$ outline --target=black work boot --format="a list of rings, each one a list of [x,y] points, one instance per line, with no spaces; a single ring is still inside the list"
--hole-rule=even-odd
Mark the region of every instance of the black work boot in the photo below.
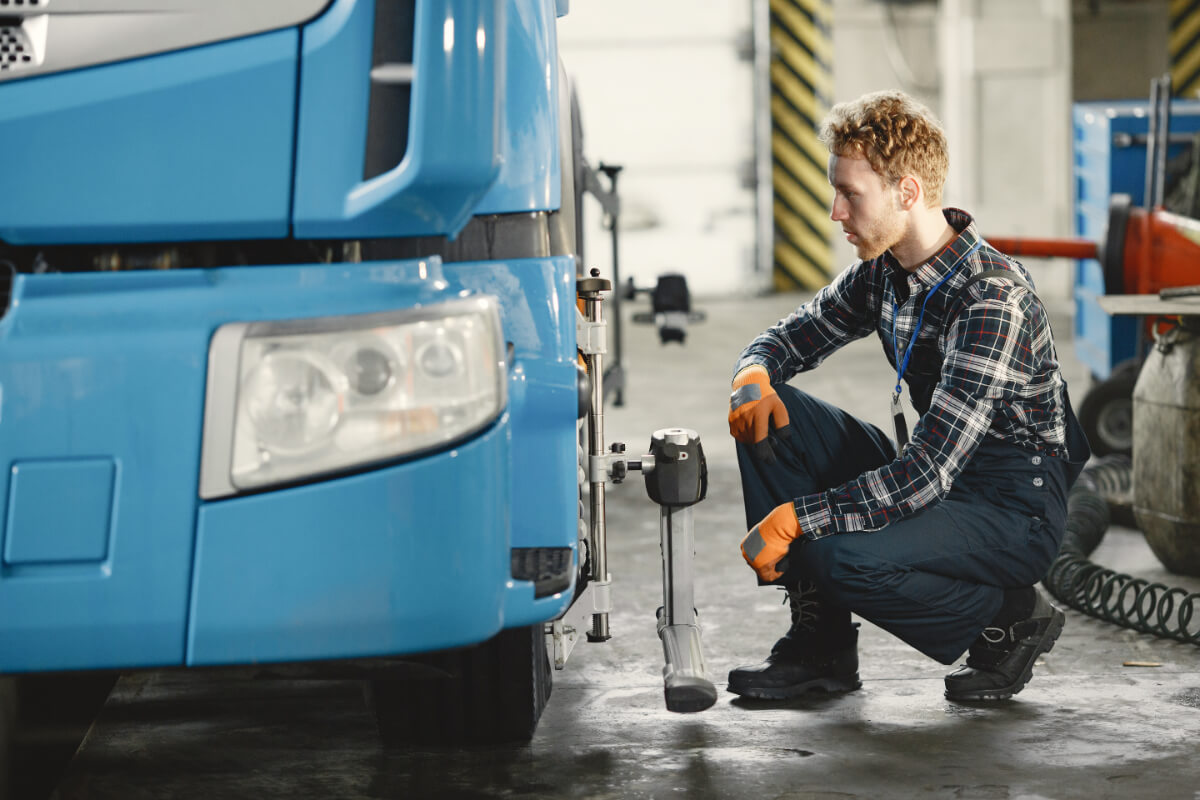
[[[945,677],[945,698],[956,701],[984,701],[1008,699],[1022,690],[1031,678],[1033,666],[1038,656],[1051,650],[1065,624],[1065,614],[1038,593],[1031,613],[1026,617],[1006,626],[988,626],[971,646],[966,664]]]
[[[770,654],[763,663],[732,669],[728,677],[728,691],[755,699],[787,699],[811,691],[836,693],[853,691],[861,687],[858,672],[857,639],[857,624],[850,624],[848,617],[840,623],[824,618],[815,587],[805,583],[802,587],[787,587],[788,600],[791,607],[792,625],[786,635],[776,642]]]

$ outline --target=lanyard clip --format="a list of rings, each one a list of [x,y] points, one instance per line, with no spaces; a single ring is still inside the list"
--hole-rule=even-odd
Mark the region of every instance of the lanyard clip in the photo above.
[[[900,387],[897,385],[897,391],[893,394],[891,404],[891,410],[893,421],[893,425],[898,456],[903,454],[905,448],[909,441],[908,430],[907,425],[902,406],[900,402]]]

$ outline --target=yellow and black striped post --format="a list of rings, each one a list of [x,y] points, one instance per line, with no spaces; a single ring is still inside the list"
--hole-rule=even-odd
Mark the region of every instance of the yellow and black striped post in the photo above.
[[[813,289],[826,285],[832,275],[831,223],[829,219],[831,193],[826,175],[827,153],[817,137],[819,126],[830,105],[832,94],[832,0],[770,0],[770,39],[773,51],[770,66],[770,97],[773,210],[775,229],[773,278],[776,290]]]
[[[1169,29],[1168,46],[1173,94],[1179,97],[1196,98],[1200,92],[1200,0],[1170,0],[1169,9]]]

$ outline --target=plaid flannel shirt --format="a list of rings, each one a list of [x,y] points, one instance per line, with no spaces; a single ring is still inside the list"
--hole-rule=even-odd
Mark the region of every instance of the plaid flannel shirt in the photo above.
[[[795,498],[794,505],[803,535],[811,539],[841,532],[876,530],[936,503],[945,496],[986,435],[1045,455],[1066,456],[1065,390],[1045,309],[1034,293],[1009,281],[994,278],[976,281],[954,302],[960,289],[972,275],[988,269],[1012,269],[1032,284],[1023,267],[982,241],[972,217],[963,211],[947,208],[943,214],[960,235],[913,273],[906,272],[888,251],[874,260],[856,262],[789,316],[757,337],[742,353],[734,372],[752,364],[764,365],[775,384],[818,366],[828,355],[850,342],[877,332],[893,370],[893,302],[899,307],[896,322],[896,344],[901,355],[912,337],[926,292],[951,270],[951,276],[931,295],[904,379],[910,385],[935,383],[928,411],[923,413],[903,454],[891,462],[830,490]]]

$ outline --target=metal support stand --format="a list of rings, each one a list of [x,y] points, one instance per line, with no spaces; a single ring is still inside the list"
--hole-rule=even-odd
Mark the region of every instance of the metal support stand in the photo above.
[[[590,522],[589,552],[592,568],[590,586],[596,597],[591,629],[587,635],[588,641],[604,641],[610,638],[609,629],[610,593],[611,579],[607,570],[606,493],[606,474],[595,466],[596,459],[604,457],[604,390],[603,356],[606,351],[605,322],[602,309],[602,293],[611,290],[611,282],[598,277],[598,270],[592,270],[592,277],[577,281],[577,293],[584,302],[584,317],[577,322],[577,341],[587,340],[587,346],[583,350],[591,385],[591,405],[587,418],[589,450]]]
[[[620,198],[617,188],[618,176],[623,166],[601,163],[595,171],[584,161],[583,168],[583,189],[598,200],[604,213],[611,232],[612,266],[612,285],[620,285],[619,239]],[[613,345],[613,360],[604,376],[607,391],[614,395],[613,403],[618,407],[624,406],[625,373],[622,358],[622,321],[619,292],[611,296],[614,332]],[[598,177],[602,172],[608,180],[608,188],[604,186]]]
[[[619,285],[620,279],[619,252],[619,222],[620,218],[619,195],[617,189],[617,180],[622,167],[618,165],[606,164],[602,162],[599,166],[599,171],[605,174],[609,181],[609,194],[617,200],[609,214],[610,221],[613,280],[613,285]],[[624,406],[624,391],[625,379],[622,355],[622,317],[620,311],[620,297],[613,295],[614,352],[614,360],[610,368],[609,378],[614,392],[614,405],[618,407]]]

